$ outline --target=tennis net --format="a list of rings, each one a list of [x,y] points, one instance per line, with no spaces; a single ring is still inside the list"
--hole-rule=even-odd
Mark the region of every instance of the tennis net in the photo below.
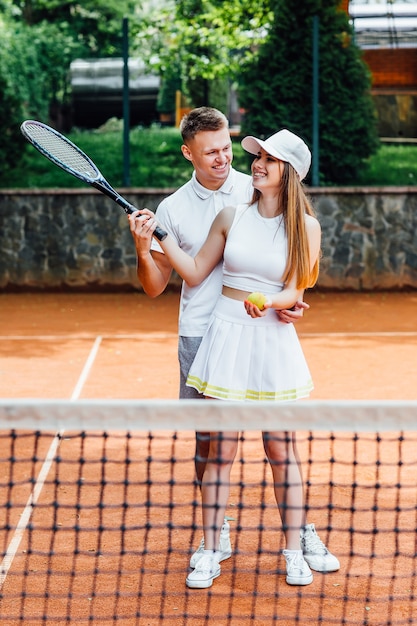
[[[0,399],[0,478],[1,510],[0,623],[4,626],[56,624],[87,624],[127,626],[205,626],[256,626],[309,624],[396,625],[417,623],[417,480],[417,401],[306,401],[286,404],[201,401],[56,401]],[[303,587],[286,585],[283,532],[274,497],[272,478],[262,445],[261,431],[295,431],[304,476],[308,522],[314,523],[321,539],[340,560],[340,570],[326,574],[314,572],[313,584]],[[239,449],[232,471],[228,515],[234,554],[220,565],[222,572],[209,589],[188,589],[185,584],[190,558],[202,538],[201,499],[194,473],[195,431],[240,431]]]

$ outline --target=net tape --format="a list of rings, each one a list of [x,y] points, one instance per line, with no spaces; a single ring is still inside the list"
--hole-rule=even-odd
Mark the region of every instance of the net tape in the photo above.
[[[203,431],[248,430],[313,430],[362,432],[373,431],[414,430],[417,426],[417,400],[353,400],[305,401],[294,403],[245,402],[156,400],[59,400],[15,399],[0,399],[0,427],[29,428],[33,427],[61,429],[69,425],[73,428],[85,429],[164,430],[199,430]]]

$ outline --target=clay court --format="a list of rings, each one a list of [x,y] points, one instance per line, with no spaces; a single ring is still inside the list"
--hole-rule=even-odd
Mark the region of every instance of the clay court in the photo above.
[[[415,571],[416,484],[415,433],[402,439],[386,434],[377,442],[373,433],[357,442],[347,435],[334,441],[322,436],[313,441],[301,432],[299,444],[306,471],[311,516],[324,540],[341,561],[341,570],[330,575],[315,574],[313,584],[303,589],[286,585],[278,550],[283,547],[268,471],[264,464],[259,432],[248,434],[234,468],[235,480],[230,499],[231,528],[237,553],[222,565],[222,575],[209,590],[186,590],[187,559],[201,537],[199,508],[190,505],[200,497],[193,483],[193,432],[180,433],[175,443],[176,464],[170,461],[173,443],[169,433],[157,433],[150,444],[146,433],[134,434],[127,445],[121,434],[113,433],[103,442],[99,436],[85,439],[71,432],[60,441],[60,475],[65,477],[65,488],[47,479],[32,517],[33,529],[22,531],[21,542],[2,582],[1,626],[82,623],[152,626],[169,626],[303,624],[413,624],[417,619]],[[68,399],[176,399],[178,386],[177,347],[178,293],[166,293],[154,301],[139,293],[85,294],[22,293],[0,295],[0,362],[1,398]],[[417,396],[415,361],[417,345],[417,293],[312,293],[305,298],[311,307],[296,326],[316,385],[311,399],[361,399],[414,400]],[[14,504],[3,509],[2,553],[7,551],[36,474],[55,434],[50,433],[35,443],[35,437],[28,433],[16,439],[13,456],[29,459],[16,467],[11,488],[6,480],[2,489],[2,501]],[[111,450],[112,460],[107,469],[116,489],[97,490],[97,466]],[[95,463],[85,469],[83,490],[79,489],[79,466],[72,461],[80,456]],[[75,538],[74,521],[80,496],[87,508],[80,513],[80,534]],[[145,472],[152,476],[152,505],[141,479]],[[1,459],[11,456],[9,438],[1,437]],[[130,449],[129,485],[121,460]],[[265,502],[262,539],[259,532],[259,502]],[[57,514],[49,504],[57,499],[57,488],[63,508]],[[343,504],[352,499],[352,484],[356,484],[354,512]],[[107,530],[95,536],[91,529],[104,522]],[[45,570],[56,568],[61,574],[46,578]],[[120,525],[135,529],[121,537]],[[329,467],[329,456],[344,460]],[[108,513],[98,505],[104,502],[110,506]],[[148,463],[150,446],[155,463]],[[37,461],[30,463],[35,445]],[[52,537],[51,525],[61,529]],[[153,525],[138,523],[143,516]],[[400,481],[401,491],[391,488]],[[329,480],[337,486],[330,492]]]

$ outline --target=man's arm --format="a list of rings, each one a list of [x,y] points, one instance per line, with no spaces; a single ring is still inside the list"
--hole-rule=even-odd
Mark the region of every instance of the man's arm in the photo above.
[[[288,310],[277,310],[276,312],[281,322],[288,323],[292,323],[296,322],[302,318],[305,310],[309,309],[310,307],[306,302],[302,301],[297,301],[293,308]]]
[[[143,229],[143,225],[138,211],[129,216],[129,223],[132,236],[134,241],[137,257],[137,276],[145,292],[148,296],[153,298],[159,296],[165,289],[168,284],[172,271],[172,266],[163,252],[151,251],[152,232],[151,234],[148,229]]]

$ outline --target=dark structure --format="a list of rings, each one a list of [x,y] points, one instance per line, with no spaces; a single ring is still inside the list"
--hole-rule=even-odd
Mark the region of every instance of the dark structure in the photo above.
[[[123,58],[107,58],[106,59],[76,60],[71,64],[72,108],[72,124],[80,128],[96,128],[112,117],[123,119]],[[145,72],[144,66],[139,59],[131,58],[129,62],[130,120],[132,126],[142,125],[146,126],[158,120],[156,106],[160,83],[159,77]]]
[[[417,6],[415,2],[372,3],[356,0],[342,3],[351,17],[354,28],[356,42],[363,52],[363,57],[372,72],[372,93],[378,116],[378,131],[381,138],[400,141],[414,140],[417,135]]]

